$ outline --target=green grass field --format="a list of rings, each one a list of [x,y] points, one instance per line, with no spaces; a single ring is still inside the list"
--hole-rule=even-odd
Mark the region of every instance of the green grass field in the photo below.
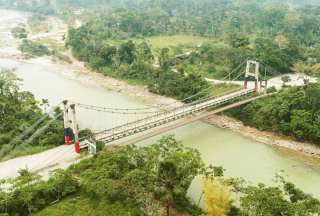
[[[175,35],[171,36],[157,36],[141,38],[134,38],[130,39],[137,43],[141,43],[141,42],[145,41],[150,45],[153,52],[158,52],[160,49],[165,48],[175,48],[173,47],[183,46],[183,50],[184,52],[186,48],[191,48],[197,46],[198,46],[206,42],[212,42],[213,40],[209,38],[205,37],[186,35]],[[108,40],[108,43],[116,46],[127,40]]]
[[[189,47],[188,46],[192,47],[197,46],[198,46],[205,42],[209,42],[210,40],[209,38],[197,36],[181,35],[176,35],[172,36],[160,36],[150,37],[146,38],[146,41],[151,44],[153,49],[159,49],[167,47],[172,47],[182,45]]]

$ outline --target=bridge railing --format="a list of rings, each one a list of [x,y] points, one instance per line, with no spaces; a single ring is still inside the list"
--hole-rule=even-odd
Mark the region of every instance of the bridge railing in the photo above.
[[[165,116],[171,113],[181,109],[207,101],[217,98],[218,97],[213,96],[211,97],[206,97],[208,98],[198,100],[189,104],[185,104],[181,106],[172,108],[173,109],[165,110],[161,110],[153,112],[156,114],[150,116],[133,121],[126,124],[120,125],[113,128],[108,129],[94,134],[95,137],[97,137],[100,135],[105,134],[111,132],[115,132],[113,131],[120,130],[126,128],[127,128],[131,125],[135,125],[148,120],[158,118],[162,116]]]
[[[113,134],[117,131],[122,131],[128,129],[126,128],[131,128],[132,125],[137,125],[144,122],[149,121],[153,119],[158,119],[162,117],[164,117],[170,114],[178,111],[184,109],[188,109],[186,108],[191,107],[208,101],[212,101],[212,100],[221,98],[227,96],[227,95],[222,95],[224,96],[216,97],[218,96],[213,96],[198,100],[189,104],[185,104],[181,106],[173,108],[169,110],[160,110],[153,115],[148,116],[128,123],[126,124],[121,125],[102,131],[95,133],[94,136],[96,139],[102,135],[102,136],[109,133]],[[248,90],[245,90],[237,91],[241,93],[245,92],[245,94],[253,92],[255,90],[246,89]],[[232,92],[234,93],[229,95],[232,95],[236,92]]]
[[[189,115],[203,111],[207,109],[219,106],[227,103],[232,100],[249,94],[255,91],[252,89],[247,89],[249,90],[244,90],[231,94],[219,98],[215,98],[210,100],[206,100],[195,104],[189,105],[184,105],[173,110],[167,111],[160,115],[156,115],[142,119],[142,120],[137,121],[112,129],[102,132],[95,136],[96,139],[107,143],[141,132],[182,118]]]
[[[80,143],[80,149],[84,149],[87,148],[90,154],[96,155],[95,154],[97,153],[97,149],[96,144],[94,141],[87,139],[81,142]]]

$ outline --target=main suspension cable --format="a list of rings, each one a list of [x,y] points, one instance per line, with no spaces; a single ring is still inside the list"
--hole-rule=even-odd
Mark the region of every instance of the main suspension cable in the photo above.
[[[75,102],[71,102],[80,107],[85,109],[94,110],[100,112],[106,112],[116,114],[126,114],[130,115],[143,114],[150,114],[159,112],[156,107],[136,108],[128,108],[108,107],[104,107],[88,105]],[[160,104],[158,105],[160,109],[165,109],[175,104],[184,102],[194,98],[212,89],[213,88],[211,85],[207,88],[202,90],[195,94],[178,101],[168,104]],[[224,81],[234,73],[238,71],[246,62],[246,60],[245,60],[234,69],[225,77],[221,80]],[[238,79],[243,73],[240,73],[237,77],[230,80],[228,81],[233,81]],[[145,111],[148,110],[152,110],[152,109],[156,111]],[[135,112],[137,111],[144,111],[142,112]],[[199,98],[200,101],[203,98]],[[125,111],[126,112],[121,112],[121,111]],[[129,111],[133,111],[134,112],[129,112]]]

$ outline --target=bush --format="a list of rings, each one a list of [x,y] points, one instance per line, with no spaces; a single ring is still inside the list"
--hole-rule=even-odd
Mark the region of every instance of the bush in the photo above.
[[[22,140],[16,139],[15,138],[32,125],[44,115],[38,103],[30,92],[22,91],[19,88],[17,80],[14,80],[14,75],[12,71],[0,71],[0,94],[1,112],[8,114],[1,116],[0,127],[0,158],[4,156],[9,157],[20,154],[21,152],[25,153],[31,153],[37,150],[46,149],[46,147],[56,146],[64,143],[62,132],[63,132],[63,121],[61,117],[51,123],[47,130],[46,135],[37,137],[28,145],[21,149],[19,148],[22,143]],[[49,116],[45,121],[25,136],[23,141],[25,141],[29,138],[34,130],[38,129],[52,119]],[[10,142],[14,142],[14,146],[16,147],[16,151],[9,154],[8,153],[13,150],[13,145],[8,145]],[[37,148],[33,148],[29,152],[28,147],[39,147]],[[56,110],[56,114],[62,111]]]
[[[286,75],[286,76],[281,77],[281,79],[283,82],[284,83],[290,82],[291,80],[290,76]]]
[[[39,56],[50,55],[50,51],[49,51],[48,47],[45,46],[37,42],[31,41],[26,39],[22,41],[22,43],[19,48],[24,54],[30,57],[37,56]]]
[[[267,89],[267,93],[272,93],[277,92],[277,90],[274,86],[272,87],[271,87]]]
[[[12,187],[13,187],[11,192],[0,191],[0,214],[4,213],[10,215],[29,215],[42,209],[47,206],[51,203],[73,194],[77,192],[79,188],[79,184],[78,180],[74,178],[69,171],[60,170],[56,170],[51,173],[48,182],[41,180],[39,176],[26,170],[21,170],[20,174],[17,178],[12,181]]]
[[[27,34],[28,36],[27,32],[24,27],[18,26],[14,28],[11,31],[12,35],[16,38],[21,39],[27,38]]]

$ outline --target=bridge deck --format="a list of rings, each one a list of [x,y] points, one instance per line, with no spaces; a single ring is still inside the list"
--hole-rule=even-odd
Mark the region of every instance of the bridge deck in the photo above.
[[[143,141],[149,138],[159,135],[177,128],[179,128],[205,118],[228,110],[251,102],[255,100],[257,100],[268,96],[270,95],[264,94],[266,95],[262,95],[245,100],[215,109],[211,111],[204,111],[195,115],[190,116],[186,118],[176,121],[171,124],[167,125],[163,125],[163,126],[158,128],[154,128],[154,129],[137,136],[134,136],[127,139],[116,144],[119,145],[126,145],[135,144],[139,142]]]
[[[158,113],[152,116],[136,121],[123,125],[95,134],[95,139],[107,143],[121,139],[132,135],[146,131],[159,126],[164,125],[169,123],[192,115],[198,113],[205,111],[209,109],[223,105],[228,103],[236,99],[250,94],[254,92],[254,89],[245,89],[247,90],[242,90],[216,98],[212,98],[189,105],[184,105],[169,111]]]

